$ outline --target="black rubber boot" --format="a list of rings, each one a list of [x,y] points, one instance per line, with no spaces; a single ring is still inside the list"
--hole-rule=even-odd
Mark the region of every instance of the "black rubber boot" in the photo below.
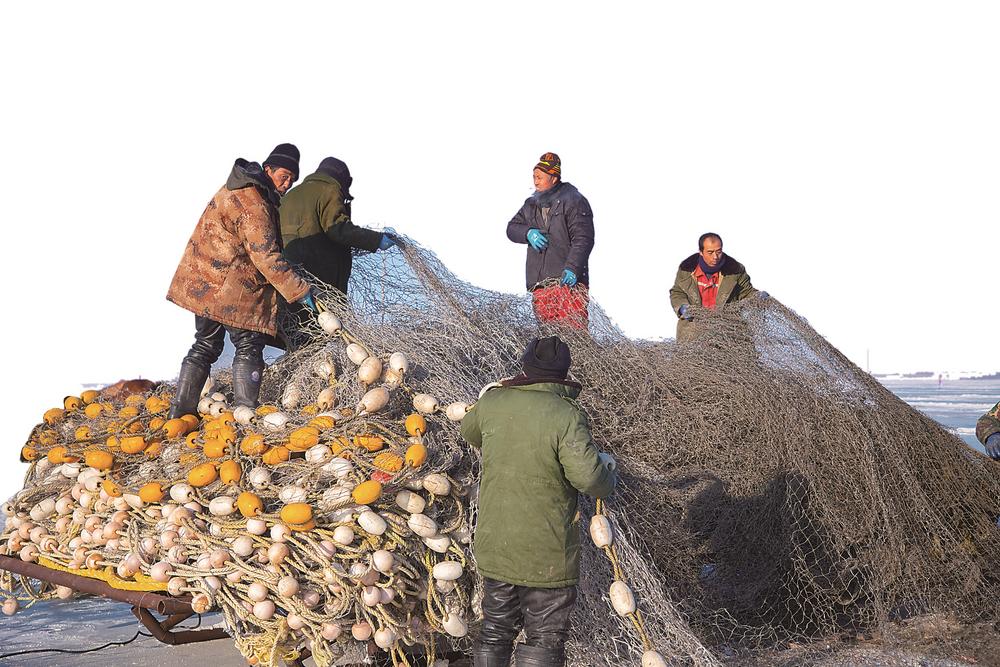
[[[235,407],[242,406],[253,408],[258,407],[258,402],[264,365],[255,361],[246,360],[237,358],[233,361],[232,372],[233,402]]]
[[[187,414],[197,415],[197,406],[201,392],[209,374],[209,370],[189,361],[185,360],[182,364],[178,377],[175,394],[170,407],[168,417],[172,419],[181,417]]]
[[[493,644],[477,644],[473,651],[473,667],[509,667],[513,648],[509,645],[505,646]]]
[[[524,644],[519,644],[514,653],[516,667],[564,667],[565,661],[565,653],[564,648],[551,648],[531,646]]]

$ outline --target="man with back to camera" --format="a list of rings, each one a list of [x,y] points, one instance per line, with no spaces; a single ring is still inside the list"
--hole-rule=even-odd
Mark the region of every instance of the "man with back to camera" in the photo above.
[[[171,418],[196,413],[197,402],[212,365],[222,353],[227,331],[236,349],[232,369],[234,404],[238,406],[257,407],[263,368],[263,347],[276,333],[278,293],[289,302],[301,302],[314,309],[310,287],[282,256],[277,211],[281,197],[298,177],[299,150],[293,144],[279,144],[261,165],[238,158],[225,184],[208,203],[187,245],[168,292],[167,299],[195,314],[195,342],[183,360],[169,414]]]
[[[593,442],[586,415],[575,400],[583,387],[566,379],[572,360],[568,346],[556,336],[530,341],[522,358],[522,374],[489,387],[461,422],[461,436],[483,453],[477,522],[473,548],[479,572],[484,577],[483,624],[473,653],[474,667],[508,667],[513,650],[513,641],[523,626],[526,638],[516,651],[517,667],[549,667],[563,665],[579,573],[578,491],[598,498],[610,495],[618,482],[614,458],[599,451]]]
[[[513,242],[527,244],[526,273],[527,289],[531,292],[534,311],[539,322],[556,322],[573,328],[586,329],[588,321],[589,283],[589,257],[594,245],[593,215],[589,202],[573,185],[561,180],[561,160],[557,154],[548,152],[543,154],[533,169],[534,191],[507,225],[507,236]]]
[[[680,265],[670,295],[671,306],[678,317],[677,342],[693,340],[696,335],[696,315],[695,306],[713,310],[721,306],[757,295],[761,298],[767,298],[768,294],[754,288],[744,266],[738,261],[724,253],[722,239],[718,234],[710,232],[702,235],[698,242],[699,251],[684,260]]]

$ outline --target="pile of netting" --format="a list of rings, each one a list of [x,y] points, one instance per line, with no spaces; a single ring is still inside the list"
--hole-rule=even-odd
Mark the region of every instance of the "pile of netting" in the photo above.
[[[613,453],[619,462],[620,488],[604,503],[581,503],[581,581],[566,663],[574,665],[709,665],[785,643],[873,629],[898,619],[943,611],[969,621],[996,620],[1000,590],[1000,477],[997,466],[903,402],[841,355],[801,318],[775,300],[749,300],[719,312],[695,310],[698,339],[686,344],[629,340],[593,302],[587,330],[537,324],[529,297],[486,291],[457,279],[428,251],[408,241],[389,252],[357,255],[348,299],[317,285],[318,299],[328,310],[321,320],[293,334],[300,346],[265,372],[261,408],[251,413],[228,410],[225,372],[206,391],[197,417],[182,425],[163,419],[169,386],[119,404],[89,395],[47,414],[25,447],[31,463],[24,488],[5,508],[9,518],[0,546],[7,553],[72,570],[97,570],[124,581],[158,583],[172,595],[191,595],[195,610],[221,609],[240,650],[252,663],[271,664],[308,646],[319,664],[334,664],[371,639],[405,665],[416,649],[431,658],[445,650],[467,650],[475,632],[481,591],[470,546],[476,511],[477,452],[459,438],[458,422],[486,384],[517,373],[519,356],[530,337],[558,332],[573,350],[572,376],[585,387],[580,397],[600,449]],[[40,590],[6,574],[0,588],[37,598],[73,592]],[[668,308],[665,290],[649,296],[652,307]]]

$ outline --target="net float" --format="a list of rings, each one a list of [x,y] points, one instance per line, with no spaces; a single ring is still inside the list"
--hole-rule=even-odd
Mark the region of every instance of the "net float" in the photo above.
[[[209,512],[214,516],[227,516],[236,511],[236,502],[234,498],[230,496],[217,496],[210,501],[209,506]]]
[[[284,576],[278,580],[276,587],[278,594],[284,597],[292,597],[300,590],[300,586],[297,580],[291,576]]]
[[[423,414],[431,414],[437,411],[439,406],[437,399],[428,394],[420,393],[413,396],[412,402],[414,409]]]
[[[193,611],[198,614],[202,614],[211,609],[214,603],[213,602],[212,597],[205,593],[197,593],[192,598],[190,605]]]
[[[242,406],[242,405],[235,408],[234,413],[234,418],[236,422],[242,425],[249,425],[256,416],[256,412],[255,409],[248,406]]]
[[[395,499],[396,504],[405,511],[412,514],[422,513],[426,506],[426,502],[424,498],[418,494],[408,490],[404,489],[397,492]]]
[[[310,448],[305,453],[305,458],[307,462],[317,464],[325,462],[332,453],[329,447],[323,444],[317,444]]]
[[[339,317],[329,311],[322,311],[317,317],[317,322],[326,334],[335,334],[342,330],[342,323]]]
[[[609,520],[604,515],[596,515],[592,517],[589,528],[590,535],[595,545],[599,548],[603,548],[611,545],[613,540],[612,535],[612,528]]]
[[[254,547],[253,539],[245,535],[234,538],[230,546],[233,553],[242,558],[245,558],[253,553]]]
[[[347,346],[345,352],[347,357],[356,365],[360,365],[364,360],[370,356],[365,348],[361,345],[357,343],[352,343]]]
[[[275,412],[272,412],[264,416],[261,420],[265,427],[274,432],[282,430],[288,422],[289,417],[286,413],[279,411]]]
[[[612,583],[609,592],[613,608],[621,616],[626,616],[635,612],[636,608],[634,595],[631,589],[624,581],[617,580]]]
[[[453,637],[460,638],[466,636],[468,629],[467,624],[462,616],[453,612],[449,612],[445,614],[442,624],[446,632]]]
[[[354,541],[355,537],[354,531],[348,526],[338,526],[333,533],[333,538],[336,543],[343,545],[349,545]]]
[[[394,556],[387,550],[381,549],[372,553],[371,560],[373,567],[380,572],[385,573],[391,572],[395,561]]]
[[[291,535],[291,530],[287,525],[280,523],[276,523],[271,528],[269,534],[272,540],[277,543],[282,543],[288,540]]]
[[[258,582],[253,582],[248,586],[247,597],[254,602],[259,602],[265,600],[268,595],[268,589],[265,584]]]
[[[462,564],[455,561],[443,561],[434,565],[432,569],[432,575],[435,579],[445,581],[454,581],[460,578],[463,573],[463,569]]]
[[[273,616],[275,612],[275,606],[273,602],[269,600],[263,600],[254,604],[252,613],[257,618],[261,620],[270,620]]]
[[[667,663],[660,653],[651,649],[643,652],[641,659],[641,667],[667,667]]]
[[[453,402],[447,406],[445,411],[448,419],[452,421],[462,421],[469,409],[469,404],[462,402]]]
[[[439,473],[432,473],[425,476],[422,481],[423,488],[429,492],[436,496],[445,496],[449,494],[451,490],[451,484],[447,477]]]
[[[452,543],[452,541],[450,537],[446,535],[438,535],[433,537],[426,537],[422,538],[425,545],[433,551],[443,554],[447,552]]]
[[[406,523],[412,531],[420,537],[433,537],[437,535],[439,529],[437,523],[429,517],[420,513],[410,515]]]
[[[351,632],[354,639],[358,641],[367,641],[372,635],[372,629],[368,622],[361,622],[353,623]]]
[[[294,485],[289,485],[282,488],[279,493],[279,500],[283,503],[287,504],[296,503],[304,503],[309,495],[306,489],[302,487]],[[290,523],[302,523],[297,521],[296,521]]]
[[[360,382],[366,385],[374,384],[382,375],[382,364],[381,360],[373,356],[368,356],[360,365],[357,371],[357,376]]]
[[[321,636],[328,641],[335,641],[342,633],[342,628],[339,624],[326,622],[321,627]]]
[[[381,602],[381,595],[377,586],[369,585],[362,590],[361,599],[366,606],[373,607],[377,605]]]
[[[316,403],[320,410],[331,410],[336,404],[336,389],[333,387],[326,387],[317,395]]]
[[[374,633],[374,640],[377,646],[385,650],[389,650],[395,645],[397,638],[396,632],[390,628],[382,628]]]
[[[367,391],[357,405],[357,409],[360,414],[371,414],[377,412],[387,405],[390,397],[389,392],[385,387],[377,387]]]

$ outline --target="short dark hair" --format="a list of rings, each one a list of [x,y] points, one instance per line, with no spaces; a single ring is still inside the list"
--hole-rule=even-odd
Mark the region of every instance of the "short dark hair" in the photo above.
[[[721,237],[718,233],[709,232],[704,234],[699,237],[698,244],[699,252],[704,251],[704,244],[706,240],[713,239],[717,240],[721,245],[723,242]]]

